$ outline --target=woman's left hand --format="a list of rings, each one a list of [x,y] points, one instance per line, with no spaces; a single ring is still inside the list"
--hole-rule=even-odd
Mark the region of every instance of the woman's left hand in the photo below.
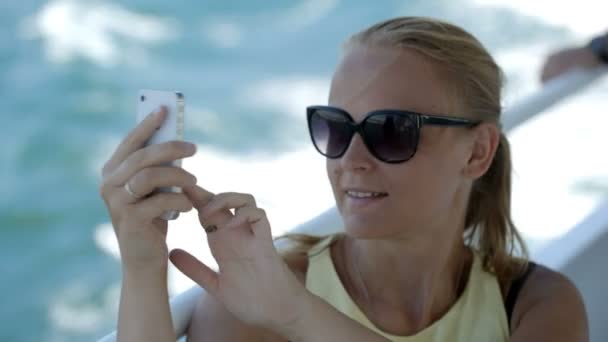
[[[273,242],[270,225],[264,210],[257,207],[254,197],[250,194],[232,193],[222,193],[215,195],[197,185],[192,187],[184,187],[183,192],[192,202],[198,212],[201,225],[208,230],[212,226],[216,226],[217,230],[207,234],[209,248],[219,267],[219,272],[214,271],[185,251],[177,249],[171,251],[170,258],[174,265],[225,305],[226,309],[244,322],[271,329],[277,332],[285,330],[298,319],[301,300],[305,300],[307,291],[276,251]],[[233,215],[230,209],[236,210]]]

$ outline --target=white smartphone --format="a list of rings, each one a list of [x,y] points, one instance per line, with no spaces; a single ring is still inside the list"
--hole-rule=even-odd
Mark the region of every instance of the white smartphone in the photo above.
[[[143,89],[139,91],[137,102],[137,116],[136,121],[138,125],[148,114],[158,110],[161,106],[165,106],[168,112],[162,125],[150,138],[142,147],[174,140],[183,140],[184,118],[184,110],[185,104],[183,94],[179,92],[158,90]],[[177,219],[179,215],[179,211],[165,211],[160,218],[167,220],[173,220]],[[182,189],[179,187],[159,187],[154,192],[172,192],[181,193]],[[170,166],[181,167],[181,159],[166,163],[161,166]]]

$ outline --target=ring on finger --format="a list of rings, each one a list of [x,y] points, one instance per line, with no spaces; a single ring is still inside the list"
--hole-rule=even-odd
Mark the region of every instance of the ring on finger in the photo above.
[[[132,198],[135,200],[138,200],[142,198],[144,196],[141,196],[135,193],[132,189],[129,182],[128,181],[124,184],[124,188],[130,196]]]

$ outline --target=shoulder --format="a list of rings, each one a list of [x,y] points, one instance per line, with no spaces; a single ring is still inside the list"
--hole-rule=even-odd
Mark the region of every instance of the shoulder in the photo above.
[[[202,341],[216,341],[220,342],[237,341],[244,341],[265,342],[269,341],[284,342],[286,340],[266,338],[271,332],[252,325],[247,324],[241,321],[228,311],[222,303],[209,294],[204,291],[203,292],[193,312],[188,329],[187,336],[187,341],[191,342]]]
[[[281,254],[283,259],[290,269],[303,284],[306,285],[306,277],[309,264],[309,260],[313,259],[323,251],[334,245],[344,237],[344,234],[338,233],[318,237],[306,236],[306,243],[300,244],[299,248],[291,249],[285,249],[288,251]]]
[[[284,338],[272,331],[244,323],[238,319],[227,310],[222,303],[218,301],[212,296],[203,291],[191,319],[188,331],[188,341],[228,341],[287,342]],[[305,285],[306,273],[308,265],[308,257],[304,255],[294,253],[285,255],[283,258],[287,265],[301,282]]]
[[[572,281],[562,274],[541,265],[537,264],[522,287],[515,305],[511,322],[511,329],[512,341],[588,341],[588,330],[586,313],[581,294]]]

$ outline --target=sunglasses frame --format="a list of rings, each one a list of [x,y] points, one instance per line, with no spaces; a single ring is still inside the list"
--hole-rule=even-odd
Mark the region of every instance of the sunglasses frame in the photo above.
[[[369,152],[377,159],[385,163],[394,164],[405,162],[412,158],[416,153],[420,136],[420,130],[422,126],[428,125],[471,128],[479,125],[482,121],[442,115],[430,115],[407,110],[385,109],[375,110],[367,113],[364,118],[360,123],[356,123],[351,114],[345,110],[337,107],[318,105],[315,105],[306,107],[308,128],[311,140],[316,150],[322,155],[330,159],[337,159],[343,156],[348,149],[355,133],[360,135]],[[410,118],[414,117],[415,129],[415,142],[412,154],[404,160],[386,160],[380,157],[370,145],[365,136],[363,128],[367,121],[370,117],[389,114],[400,116],[406,116]],[[334,157],[330,157],[323,153],[318,147],[313,136],[312,127],[312,115],[319,110],[327,111],[343,115],[347,119],[347,123],[351,128],[351,133],[346,146],[340,154]]]

